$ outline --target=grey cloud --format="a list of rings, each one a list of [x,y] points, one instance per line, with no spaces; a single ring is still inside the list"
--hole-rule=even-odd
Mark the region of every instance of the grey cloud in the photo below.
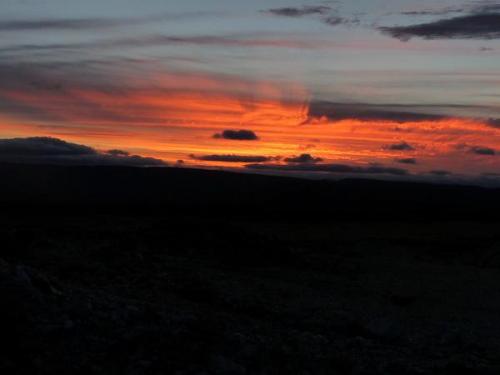
[[[43,19],[34,19],[6,21],[0,21],[0,31],[8,32],[9,31],[32,31],[55,30],[85,30],[104,29],[125,26],[138,25],[151,22],[172,21],[188,18],[205,16],[211,14],[206,12],[187,12],[176,14],[163,14],[138,17],[116,18],[75,18],[57,19],[53,18]]]

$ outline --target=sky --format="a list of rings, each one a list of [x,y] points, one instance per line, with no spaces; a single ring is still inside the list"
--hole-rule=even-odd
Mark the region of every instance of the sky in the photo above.
[[[261,0],[248,1],[206,0],[2,0],[0,21],[0,161],[83,161],[87,163],[130,163],[134,165],[167,165],[231,169],[256,173],[287,174],[321,178],[353,176],[442,181],[471,181],[498,184],[500,171],[500,1],[359,0],[355,1]]]

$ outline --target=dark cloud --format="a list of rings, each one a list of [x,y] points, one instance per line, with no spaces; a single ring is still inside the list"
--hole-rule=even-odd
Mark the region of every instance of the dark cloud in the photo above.
[[[454,145],[457,150],[464,151],[473,154],[485,156],[495,156],[498,152],[494,149],[489,147],[476,145],[470,145],[463,143],[461,143],[461,144]]]
[[[220,139],[234,140],[243,141],[249,141],[256,140],[260,139],[258,137],[253,131],[249,130],[225,130],[221,133],[216,133],[213,138]]]
[[[396,162],[403,164],[408,164],[413,165],[417,164],[417,159],[413,158],[403,158],[401,159],[396,159]]]
[[[413,151],[416,149],[405,141],[402,141],[402,142],[385,146],[384,145],[384,149],[394,151]]]
[[[313,157],[312,155],[308,154],[300,154],[302,155],[285,158],[284,161],[288,163],[307,164],[313,164],[318,163],[323,161],[323,159],[318,157]]]
[[[490,13],[485,13],[481,14],[474,14],[447,19],[444,19],[432,22],[406,26],[382,27],[378,29],[384,33],[403,41],[407,41],[414,37],[418,37],[426,39],[495,39],[500,38],[500,14]]]
[[[496,151],[494,149],[487,147],[477,146],[474,146],[470,147],[470,152],[473,153],[477,155],[490,156],[494,156],[496,155]]]
[[[0,139],[0,162],[31,164],[83,165],[112,165],[135,166],[139,167],[146,166],[160,166],[165,164],[162,160],[134,155],[129,155],[121,150],[121,153],[112,152],[117,150],[113,150],[102,153],[88,146],[67,142],[56,138],[40,137],[26,138]]]
[[[26,157],[35,156],[75,156],[92,155],[97,154],[95,150],[87,146],[66,142],[60,139],[44,137],[35,137],[31,138],[0,139],[0,156],[21,156]]]
[[[249,169],[260,170],[282,171],[299,172],[323,172],[332,173],[355,174],[385,174],[401,176],[407,175],[408,171],[404,169],[387,167],[376,165],[371,165],[366,167],[354,166],[342,164],[312,164],[307,164],[249,164],[245,167]]]
[[[274,158],[265,156],[242,155],[226,154],[218,155],[217,153],[213,155],[204,155],[200,156],[194,155],[189,155],[193,159],[203,161],[223,162],[234,163],[260,163],[269,161],[274,160]]]
[[[322,15],[326,14],[332,10],[332,8],[327,6],[304,6],[302,7],[289,7],[277,8],[269,9],[263,12],[271,14],[278,16],[291,17],[300,17],[308,15],[313,15],[317,14]]]
[[[354,119],[362,121],[392,121],[401,123],[408,122],[414,122],[438,120],[448,117],[440,114],[422,113],[414,110],[419,108],[419,106],[406,106],[387,104],[382,105],[361,103],[341,103],[318,101],[312,101],[309,106],[309,110],[307,123],[312,123],[316,119],[326,118],[331,121],[339,121],[347,119]],[[428,109],[426,106],[422,108]]]

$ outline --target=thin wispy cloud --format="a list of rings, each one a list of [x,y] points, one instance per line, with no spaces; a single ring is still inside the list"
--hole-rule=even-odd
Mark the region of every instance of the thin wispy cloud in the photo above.
[[[73,30],[96,29],[100,29],[126,25],[128,23],[132,20],[104,19],[93,18],[95,19],[58,19],[36,20],[4,21],[0,23],[0,31],[6,32],[7,31],[23,31],[30,30],[34,31],[47,30]]]
[[[110,18],[65,18],[27,19],[8,21],[0,21],[0,31],[6,32],[21,31],[32,31],[59,30],[68,31],[73,30],[78,31],[85,30],[106,29],[118,27],[127,27],[156,22],[171,22],[182,19],[205,17],[214,13],[202,12],[186,12],[177,14],[165,14],[136,17]]]
[[[408,10],[400,12],[402,15],[411,16],[441,16],[445,15],[465,13],[466,14],[477,14],[494,13],[500,11],[500,4],[496,2],[488,1],[475,1],[468,3],[464,3],[460,5],[455,5],[441,6],[437,5],[433,7],[422,8],[418,8],[414,10]]]
[[[329,6],[321,5],[316,6],[288,7],[276,8],[272,8],[261,12],[280,17],[296,18],[311,17],[315,17],[325,24],[330,26],[349,25],[356,25],[360,23],[360,20],[356,17],[345,17],[339,14],[337,9]]]
[[[171,46],[215,46],[227,48],[272,48],[295,49],[326,49],[335,47],[336,43],[325,40],[311,40],[286,38],[245,36],[197,36],[142,35],[137,37],[127,38],[99,39],[86,42],[62,43],[36,44],[22,44],[0,47],[0,54],[26,53],[47,52],[51,51],[64,52],[75,50],[104,50],[130,48],[141,48]]]

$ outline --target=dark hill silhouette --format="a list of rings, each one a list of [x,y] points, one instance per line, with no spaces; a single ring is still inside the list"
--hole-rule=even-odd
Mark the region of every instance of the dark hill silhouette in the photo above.
[[[347,179],[339,181],[320,181],[283,177],[180,168],[89,167],[0,164],[0,205],[12,213],[33,210],[65,211],[143,214],[167,214],[184,213],[213,215],[250,216],[260,215],[312,220],[324,218],[335,219],[413,219],[417,220],[454,219],[495,220],[500,208],[500,190],[470,186],[438,185],[422,183],[382,181],[365,179]]]

